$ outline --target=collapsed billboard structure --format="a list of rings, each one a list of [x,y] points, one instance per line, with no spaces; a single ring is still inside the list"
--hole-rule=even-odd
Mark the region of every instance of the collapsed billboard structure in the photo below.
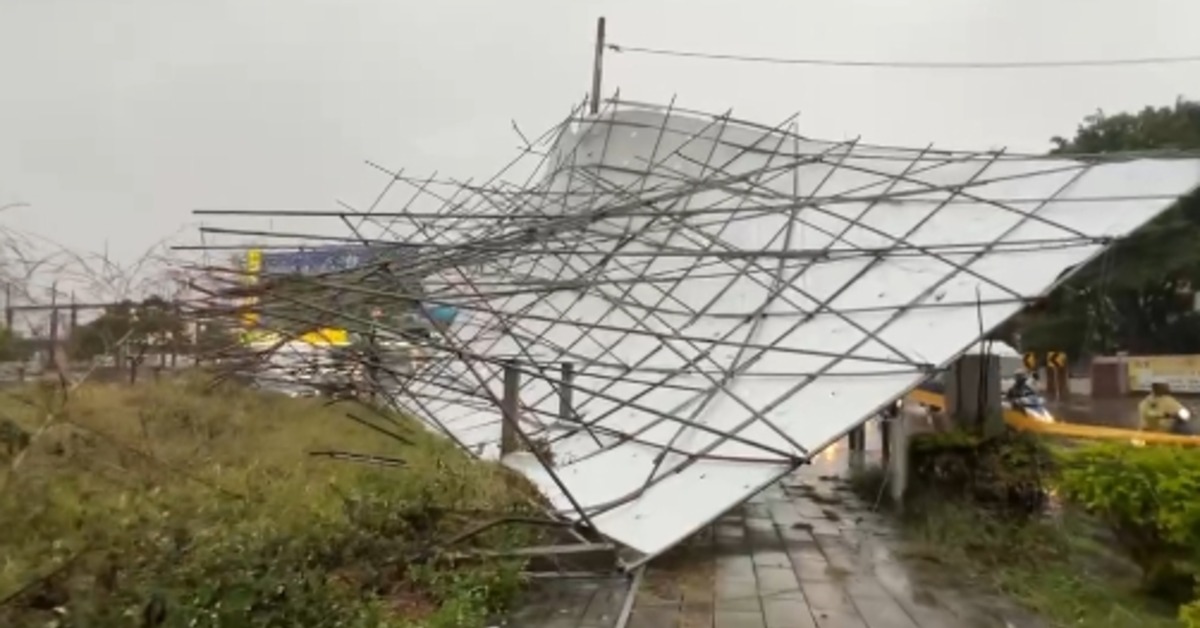
[[[503,461],[535,482],[559,514],[638,552],[635,564],[660,554],[786,474],[980,341],[983,336],[1086,263],[1200,185],[1200,160],[1188,158],[1086,159],[871,146],[855,141],[821,141],[799,135],[791,123],[770,127],[719,115],[641,104],[611,103],[600,116],[571,117],[521,155],[532,176],[524,183],[423,182],[412,186],[435,210],[373,211],[371,221],[389,220],[378,241],[408,244],[407,254],[387,270],[420,280],[424,303],[455,307],[458,319],[428,339],[427,362],[394,390],[394,404],[474,453],[499,458],[503,423],[545,446],[503,455]],[[518,406],[502,410],[506,379],[511,391],[520,373]],[[342,289],[388,296],[344,281]],[[388,189],[405,178],[390,172]]]

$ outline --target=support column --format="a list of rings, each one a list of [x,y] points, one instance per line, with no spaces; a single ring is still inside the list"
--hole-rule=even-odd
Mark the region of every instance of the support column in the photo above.
[[[914,419],[914,415],[921,411],[918,405],[906,403],[888,428],[888,433],[890,440],[887,467],[891,500],[897,509],[903,509],[903,499],[907,489],[909,465],[909,445],[911,425]]]
[[[500,448],[501,457],[519,450],[520,440],[517,434],[520,401],[519,396],[521,380],[521,373],[515,360],[505,361],[503,376],[504,385],[502,403],[502,414]]]
[[[966,354],[955,361],[946,375],[946,410],[950,417],[960,429],[986,436],[998,435],[1005,430],[1002,412],[1002,393],[1000,379],[1000,362],[998,356],[990,355]]]
[[[574,422],[573,397],[573,381],[575,372],[574,363],[568,362],[564,362],[560,365],[561,373],[561,381],[559,387],[559,421],[566,422]]]
[[[881,415],[878,423],[880,435],[882,461],[885,466],[889,464],[892,448],[891,435],[894,423],[899,419],[900,413],[895,405],[890,405]]]
[[[1062,369],[1051,367],[1047,367],[1044,372],[1045,389],[1045,396],[1050,400],[1059,402],[1068,400],[1070,396],[1069,387],[1069,373],[1066,369]]]
[[[860,424],[850,430],[848,434],[849,442],[849,464],[852,471],[861,471],[865,463],[866,435],[865,424]]]

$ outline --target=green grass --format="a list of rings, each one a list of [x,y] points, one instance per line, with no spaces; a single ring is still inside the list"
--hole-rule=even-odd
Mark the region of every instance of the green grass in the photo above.
[[[33,386],[0,394],[0,415],[37,434],[17,465],[0,449],[0,614],[2,626],[137,626],[143,614],[166,606],[165,626],[383,626],[477,627],[514,597],[519,587],[518,563],[494,563],[457,567],[425,551],[485,517],[477,511],[531,511],[538,498],[530,485],[496,465],[476,462],[401,416],[381,423],[410,442],[401,442],[346,419],[347,410],[371,417],[370,411],[257,392],[229,385],[209,389],[207,378],[195,377],[136,385],[84,385],[64,402],[51,386]],[[309,450],[336,449],[403,459],[404,467],[388,468],[311,457]],[[491,548],[527,541],[522,531],[502,528],[480,539]]]
[[[938,565],[940,574],[952,574],[956,582],[966,582],[985,592],[1001,594],[1020,603],[1055,626],[1099,628],[1178,628],[1177,609],[1140,593],[1138,571],[1098,535],[1099,525],[1080,514],[1067,510],[1053,520],[1013,521],[966,503],[949,500],[917,499],[906,504],[900,523],[908,558]],[[877,470],[869,470],[852,482],[857,493],[875,499],[882,476]]]

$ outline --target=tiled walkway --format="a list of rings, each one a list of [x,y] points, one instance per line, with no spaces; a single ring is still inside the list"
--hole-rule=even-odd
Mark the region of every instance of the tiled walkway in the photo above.
[[[1040,628],[1042,624],[1002,600],[983,597],[913,576],[921,571],[897,557],[899,542],[887,520],[844,488],[845,456],[840,446],[824,453],[814,464],[803,468],[650,565],[640,588],[627,628]],[[612,625],[619,613],[621,596],[614,587],[594,586],[578,594],[579,601],[560,596],[553,616],[543,621],[509,622],[510,626],[545,628],[598,628]]]
[[[617,621],[626,598],[630,583],[628,578],[576,580],[568,579],[539,583],[533,595],[533,599],[503,625],[515,628],[612,628]]]
[[[1025,628],[1039,625],[1004,603],[914,582],[907,568],[888,548],[894,543],[889,524],[846,492],[836,478],[822,475],[819,467],[809,467],[770,489],[681,548],[652,565],[635,606],[629,628],[969,628]]]

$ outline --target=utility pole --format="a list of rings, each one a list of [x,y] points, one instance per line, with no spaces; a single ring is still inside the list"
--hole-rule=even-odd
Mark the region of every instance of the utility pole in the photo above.
[[[61,366],[57,358],[59,349],[59,312],[57,304],[57,280],[52,284],[51,293],[50,312],[49,335],[49,346],[46,358],[46,362],[47,370]]]
[[[598,114],[601,97],[600,95],[602,75],[603,55],[605,47],[605,31],[606,21],[603,16],[598,18],[597,23],[591,96],[590,101],[590,112],[593,116]]]
[[[72,291],[71,296],[70,321],[69,324],[69,337],[73,339],[75,338],[78,326],[78,318],[79,308],[74,291]]]

